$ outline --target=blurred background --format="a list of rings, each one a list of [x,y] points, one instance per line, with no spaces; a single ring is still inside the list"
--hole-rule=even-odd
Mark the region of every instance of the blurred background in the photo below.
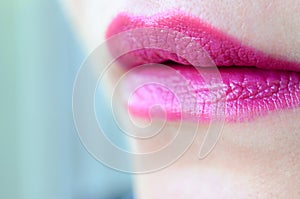
[[[132,191],[131,176],[107,168],[94,159],[81,144],[74,126],[72,114],[72,87],[78,68],[87,55],[82,49],[58,0],[1,0],[0,5],[0,36],[1,96],[1,116],[0,120],[1,146],[0,194],[0,198],[15,199],[102,199],[117,198]]]

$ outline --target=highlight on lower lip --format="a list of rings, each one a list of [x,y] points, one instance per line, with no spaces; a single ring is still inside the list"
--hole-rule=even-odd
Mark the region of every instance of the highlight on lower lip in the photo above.
[[[295,108],[300,106],[300,90],[299,86],[300,80],[300,74],[286,71],[269,71],[260,69],[230,68],[219,69],[224,85],[222,86],[226,94],[226,99],[225,118],[227,122],[235,122],[250,121],[260,116],[267,115],[268,112],[278,110]],[[188,86],[174,80],[171,83],[180,90],[182,95],[177,97],[184,99],[183,103],[187,104],[183,110],[181,110],[180,102],[169,89],[155,84],[145,85],[137,89],[129,100],[128,107],[131,114],[135,116],[147,119],[151,119],[150,112],[150,108],[154,105],[160,105],[165,112],[164,116],[161,111],[155,112],[155,110],[151,112],[152,116],[159,117],[165,116],[168,121],[180,120],[182,113],[189,115],[189,119],[193,121],[209,121],[212,117],[211,109],[219,100],[212,101],[210,92],[198,71],[195,69],[187,68],[183,66],[173,66],[175,70],[185,77],[190,84]],[[136,81],[141,78],[159,82],[165,81],[169,83],[170,76],[158,67],[150,67],[140,72],[130,74],[127,87],[130,86],[130,81]],[[186,92],[194,93],[197,97],[197,101],[190,101]]]

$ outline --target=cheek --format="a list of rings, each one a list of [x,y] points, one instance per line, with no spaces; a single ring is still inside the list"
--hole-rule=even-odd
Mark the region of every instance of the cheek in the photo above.
[[[79,38],[84,41],[83,42],[85,49],[89,52],[95,48],[101,43],[105,41],[105,33],[106,29],[113,18],[124,6],[124,0],[63,0],[62,3],[67,13],[71,19],[77,34],[79,34]]]

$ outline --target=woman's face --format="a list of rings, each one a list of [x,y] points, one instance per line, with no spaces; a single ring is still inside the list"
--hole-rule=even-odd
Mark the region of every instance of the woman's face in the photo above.
[[[138,121],[147,119],[144,114],[139,114],[152,105],[149,101],[156,100],[164,105],[169,115],[165,127],[161,130],[162,134],[151,139],[141,139],[131,143],[138,152],[147,152],[160,149],[176,136],[172,134],[181,121],[184,125],[184,131],[188,132],[198,127],[196,139],[186,153],[169,167],[155,172],[136,176],[135,183],[137,198],[145,199],[164,198],[300,198],[300,125],[298,121],[300,117],[300,3],[296,0],[285,1],[281,0],[268,1],[258,0],[249,1],[233,0],[222,1],[212,0],[191,0],[187,1],[169,0],[151,1],[127,0],[64,0],[65,6],[88,51],[93,50],[108,37],[125,30],[136,28],[161,28],[181,32],[206,50],[220,70],[221,77],[224,81],[227,106],[224,111],[225,123],[219,140],[209,155],[203,159],[199,159],[198,155],[209,126],[206,115],[211,113],[200,109],[209,104],[199,86],[202,82],[193,76],[194,71],[181,68],[188,62],[164,52],[144,50],[127,57],[138,61],[131,65],[152,62],[173,61],[180,65],[177,70],[198,88],[197,92],[201,97],[195,97],[196,103],[183,99],[183,103],[192,104],[196,111],[193,115],[189,109],[187,120],[179,121],[174,112],[178,107],[166,97],[166,91],[162,91],[157,88],[148,87],[133,96],[133,105],[123,107],[126,112],[129,107],[134,118]],[[168,75],[158,69],[147,68],[148,72],[141,72],[132,76],[136,79],[169,79]],[[153,121],[153,126],[161,120],[158,115]],[[118,72],[123,73],[127,70],[121,67]],[[232,66],[224,70],[224,66]],[[183,82],[177,81],[176,86]],[[142,37],[133,39],[148,39]],[[110,45],[111,49],[118,48]],[[237,96],[228,97],[233,94]]]

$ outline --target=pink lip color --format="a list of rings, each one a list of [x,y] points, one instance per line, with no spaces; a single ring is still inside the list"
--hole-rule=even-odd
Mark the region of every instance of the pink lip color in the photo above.
[[[300,63],[291,62],[268,55],[260,51],[244,45],[240,42],[192,16],[177,11],[160,14],[150,17],[133,16],[128,14],[121,14],[116,17],[110,25],[107,32],[107,38],[120,32],[137,28],[141,28],[150,27],[168,29],[180,32],[197,42],[205,49],[218,67],[223,81],[224,90],[226,94],[226,102],[225,117],[227,121],[239,121],[252,120],[258,116],[265,115],[271,111],[298,108],[300,105]],[[149,118],[149,108],[155,104],[160,104],[165,109],[166,113],[167,119],[172,120],[180,119],[181,111],[188,114],[192,120],[201,121],[207,120],[211,118],[211,107],[214,102],[211,101],[209,94],[201,77],[193,67],[183,66],[186,65],[192,65],[186,60],[171,53],[155,49],[139,50],[122,57],[120,61],[124,65],[131,67],[147,63],[161,63],[167,61],[172,61],[179,64],[173,67],[191,83],[183,89],[181,82],[175,82],[183,91],[183,99],[186,92],[191,92],[197,96],[196,102],[190,104],[183,110],[180,109],[180,105],[169,90],[153,86],[146,85],[139,88],[132,96],[128,105],[129,111],[133,114],[145,118]],[[168,81],[172,78],[168,73],[158,67],[152,67],[130,75],[131,81],[134,81],[140,78],[151,80]],[[142,35],[134,38],[129,37],[125,40],[120,42],[129,43],[126,45],[134,45],[134,42],[142,42],[149,39]],[[174,48],[185,44],[177,43],[170,43],[166,40],[164,42]],[[111,46],[113,53],[116,46]]]

